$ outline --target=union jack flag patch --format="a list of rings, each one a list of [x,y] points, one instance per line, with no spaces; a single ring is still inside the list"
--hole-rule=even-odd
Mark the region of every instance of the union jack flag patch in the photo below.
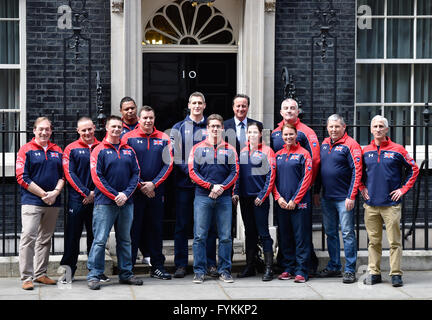
[[[299,203],[298,206],[299,209],[307,209],[307,203]]]
[[[384,158],[389,158],[394,159],[394,153],[389,152],[385,152],[384,154]]]
[[[343,147],[341,146],[336,146],[335,149],[335,151],[339,151],[339,152],[343,151]]]
[[[291,155],[290,160],[300,160],[300,155],[296,154],[292,154],[294,155]]]
[[[163,145],[163,141],[158,139],[159,140],[153,140],[153,145]]]
[[[262,153],[258,151],[255,151],[253,155],[253,157],[255,157],[259,159],[262,159]]]
[[[52,152],[51,155],[51,157],[55,158],[59,158],[59,156],[57,152]]]
[[[132,155],[132,154],[131,150],[123,150],[123,154],[126,155]]]
[[[226,155],[228,155],[228,150],[219,150],[219,154]]]

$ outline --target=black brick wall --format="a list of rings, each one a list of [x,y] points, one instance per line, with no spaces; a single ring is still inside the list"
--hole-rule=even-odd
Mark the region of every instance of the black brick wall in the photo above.
[[[72,30],[58,28],[58,19],[62,16],[58,12],[59,6],[68,4],[67,0],[54,0],[48,1],[30,0],[26,2],[27,18],[27,113],[27,129],[30,129],[35,118],[40,115],[54,116],[54,129],[62,129],[65,124],[68,128],[76,126],[77,111],[82,115],[88,115],[89,88],[88,81],[88,43],[83,42],[84,46],[80,48],[80,56],[75,60],[74,49],[68,49],[66,58],[67,104],[67,111],[65,116],[63,110],[63,79],[64,58],[63,39],[67,38],[74,34]],[[91,108],[92,118],[96,119],[96,72],[100,70],[105,110],[110,110],[110,1],[102,0],[86,0],[86,7],[88,14],[88,22],[82,34],[91,39]],[[81,8],[82,1],[72,1],[72,6],[77,9]]]
[[[287,66],[289,73],[293,75],[298,97],[302,101],[304,114],[302,121],[309,125],[321,125],[329,115],[333,113],[334,48],[328,48],[328,56],[324,63],[321,59],[320,47],[314,46],[314,98],[313,117],[311,113],[311,50],[312,37],[320,34],[320,26],[312,26],[319,21],[314,14],[317,1],[277,0],[276,5],[276,21],[275,48],[276,52],[275,79],[275,125],[282,119],[279,112],[283,94],[284,86],[281,79],[282,68]],[[330,33],[337,37],[337,103],[338,111],[344,115],[349,111],[349,116],[347,123],[352,123],[353,119],[355,76],[355,29],[356,25],[355,14],[355,0],[334,0],[333,3],[338,23]],[[317,130],[321,142],[323,138],[321,131]]]

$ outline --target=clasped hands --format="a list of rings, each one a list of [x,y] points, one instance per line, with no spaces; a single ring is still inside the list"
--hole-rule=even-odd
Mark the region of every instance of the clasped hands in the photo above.
[[[211,190],[210,191],[209,197],[212,199],[217,199],[224,191],[224,189],[222,185],[220,184],[215,184]]]
[[[147,181],[143,183],[142,184],[142,188],[141,186],[140,191],[148,197],[150,198],[154,198],[155,196],[155,186],[152,181]]]
[[[53,190],[51,191],[45,192],[43,197],[41,199],[45,204],[49,205],[53,205],[55,203],[57,196],[61,193],[57,190]]]
[[[282,209],[290,210],[294,210],[296,206],[296,203],[292,200],[291,199],[288,203],[283,197],[280,197],[277,201],[279,205]]]

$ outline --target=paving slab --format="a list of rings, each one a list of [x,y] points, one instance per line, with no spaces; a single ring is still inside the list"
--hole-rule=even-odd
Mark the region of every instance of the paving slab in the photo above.
[[[282,281],[275,278],[273,281],[263,282],[260,275],[243,279],[234,278],[235,283],[225,283],[217,279],[209,278],[201,284],[192,283],[193,275],[189,274],[184,279],[161,280],[152,278],[148,275],[140,275],[139,278],[143,279],[144,286],[134,286],[119,284],[117,276],[110,276],[111,281],[102,285],[101,290],[93,291],[88,289],[86,278],[82,276],[77,277],[73,283],[64,285],[59,284],[50,286],[35,283],[35,289],[31,291],[24,291],[21,287],[21,281],[17,278],[0,278],[0,300],[75,300],[79,301],[116,300],[145,300],[160,301],[167,300],[196,302],[208,300],[220,301],[253,300],[301,300],[305,301],[318,300],[346,300],[432,300],[432,271],[407,271],[403,275],[404,286],[400,288],[391,287],[391,278],[383,273],[383,283],[370,286],[363,285],[361,280],[353,284],[343,284],[341,278],[313,278],[302,284],[295,283],[291,280]]]

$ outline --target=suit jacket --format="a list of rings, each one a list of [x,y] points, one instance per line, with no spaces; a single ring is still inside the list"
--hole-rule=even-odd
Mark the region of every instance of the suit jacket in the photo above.
[[[224,123],[224,129],[226,134],[225,137],[225,141],[233,145],[236,149],[238,156],[240,153],[240,143],[237,137],[236,132],[236,126],[234,118],[235,117],[225,120]],[[235,146],[234,146],[232,138],[230,140],[229,138],[229,134],[227,134],[228,130],[232,132],[231,130],[234,130],[235,136],[236,137],[235,142]],[[256,122],[262,125],[262,123],[261,122],[247,117],[247,123]],[[245,128],[246,130],[248,129],[246,128]]]

